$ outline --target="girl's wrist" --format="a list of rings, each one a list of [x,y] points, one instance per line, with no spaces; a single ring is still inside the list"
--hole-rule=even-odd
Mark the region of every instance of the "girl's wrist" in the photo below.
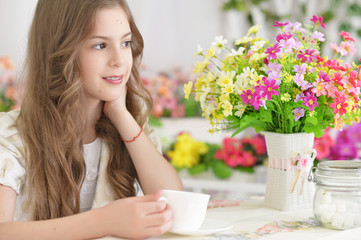
[[[94,209],[93,212],[93,217],[94,221],[98,223],[97,227],[99,228],[99,233],[100,233],[102,237],[104,237],[112,235],[112,230],[111,225],[108,220],[109,219],[107,211],[107,206],[105,206],[103,207]]]

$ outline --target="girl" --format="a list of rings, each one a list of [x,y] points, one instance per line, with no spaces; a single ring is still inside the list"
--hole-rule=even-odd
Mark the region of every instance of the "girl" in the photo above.
[[[29,35],[26,76],[27,80],[27,89],[21,110],[0,114],[0,239],[87,239],[112,235],[125,238],[143,238],[162,234],[172,226],[172,214],[170,209],[163,201],[157,201],[161,195],[159,189],[183,189],[182,184],[176,172],[158,151],[152,133],[145,124],[152,104],[150,96],[141,82],[137,68],[139,64],[143,48],[142,38],[133,20],[125,0],[39,0]],[[139,182],[145,196],[136,197],[135,182]]]

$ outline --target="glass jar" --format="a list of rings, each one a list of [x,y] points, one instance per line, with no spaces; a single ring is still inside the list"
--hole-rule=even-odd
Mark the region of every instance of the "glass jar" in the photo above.
[[[313,213],[316,219],[323,227],[340,230],[353,228],[361,226],[361,161],[323,161],[318,164],[314,173],[311,171],[308,180],[316,183],[316,188],[313,205]]]

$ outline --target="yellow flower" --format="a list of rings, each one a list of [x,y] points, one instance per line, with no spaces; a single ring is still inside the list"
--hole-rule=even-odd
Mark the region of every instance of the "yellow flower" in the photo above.
[[[213,46],[207,51],[207,53],[205,57],[206,59],[210,59],[214,57],[215,56],[216,48],[217,47]]]
[[[196,91],[200,91],[202,87],[204,84],[204,82],[203,82],[205,78],[205,74],[202,74],[197,80],[195,84],[196,90]]]
[[[193,72],[193,73],[197,74],[200,74],[207,66],[209,64],[209,60],[207,58],[202,62],[196,62],[195,65]]]
[[[184,133],[178,136],[173,150],[167,152],[168,156],[170,157],[170,161],[172,165],[179,168],[186,167],[192,167],[196,165],[200,162],[200,155],[206,154],[208,150],[208,146],[205,143],[194,140],[189,134]]]
[[[227,93],[223,93],[225,94],[221,94],[219,97],[219,101],[222,105],[224,102],[231,100],[229,98],[229,94]]]
[[[257,24],[257,25],[252,26],[248,31],[247,36],[253,33],[254,34],[256,34],[259,30],[261,27],[261,26]]]
[[[281,98],[282,101],[287,102],[291,100],[291,98],[290,94],[286,93],[282,95]]]
[[[228,83],[230,84],[226,86],[221,89],[221,91],[224,95],[224,93],[229,94],[234,92],[234,84],[232,83]]]
[[[238,45],[247,43],[253,40],[253,38],[248,36],[245,36],[235,41],[235,45]]]
[[[233,107],[231,103],[229,101],[225,101],[222,106],[224,110],[223,109],[223,113],[225,117],[232,116],[232,111]]]
[[[184,85],[184,89],[185,99],[189,99],[189,96],[192,90],[193,84],[193,82],[191,81],[189,82]]]
[[[232,76],[233,75],[228,72],[224,73],[225,72],[222,72],[217,82],[221,87],[225,87],[231,84],[232,82],[233,84]]]

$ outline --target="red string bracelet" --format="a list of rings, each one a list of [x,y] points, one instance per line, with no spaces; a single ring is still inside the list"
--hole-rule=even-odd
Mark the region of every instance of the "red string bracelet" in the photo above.
[[[122,141],[126,143],[134,142],[140,135],[142,133],[143,129],[143,128],[141,125],[140,128],[141,128],[139,133],[131,140],[124,140],[121,138]]]

